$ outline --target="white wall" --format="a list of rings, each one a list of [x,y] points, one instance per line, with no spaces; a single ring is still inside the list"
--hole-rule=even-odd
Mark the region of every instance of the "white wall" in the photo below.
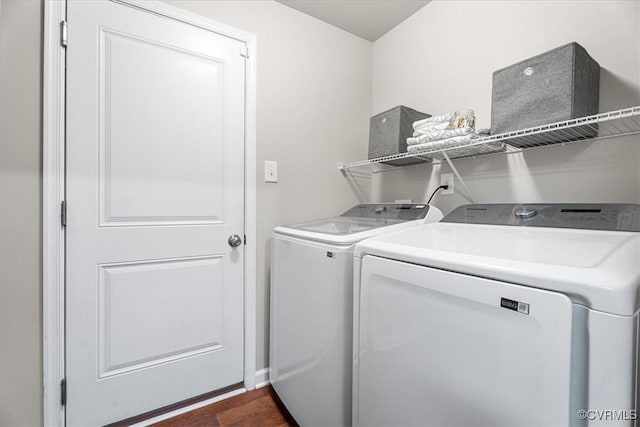
[[[42,383],[41,248],[41,106],[41,1],[3,0],[0,5],[0,426],[38,425],[42,423]]]
[[[452,113],[459,108],[474,108],[479,128],[490,126],[491,89],[493,71],[572,41],[580,43],[601,66],[600,112],[640,105],[640,1],[439,1],[430,3],[373,44],[372,115],[399,104],[403,104],[431,114]],[[544,148],[521,154],[453,161],[478,202],[540,202],[563,201],[588,202],[640,202],[640,163],[639,136],[594,143],[578,143],[573,146]],[[413,199],[423,201],[439,183],[439,171],[450,172],[447,165],[400,168],[374,176],[373,200]],[[459,185],[454,196],[439,196],[435,203],[446,212],[467,201]]]

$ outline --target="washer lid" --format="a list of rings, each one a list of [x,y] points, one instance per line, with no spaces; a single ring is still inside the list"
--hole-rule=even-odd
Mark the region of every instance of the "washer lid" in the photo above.
[[[276,227],[273,233],[340,245],[349,245],[366,238],[375,236],[379,234],[401,229],[407,226],[417,224],[413,221],[424,219],[429,211],[430,206],[425,204],[361,204],[355,206],[339,216],[309,221],[291,225]]]
[[[441,222],[417,227],[407,231],[377,237],[358,244],[355,251],[357,256],[373,255],[523,285],[560,292],[569,296],[574,302],[605,312],[622,315],[632,315],[640,309],[640,233],[635,232],[533,227],[518,227],[498,225],[485,225]]]
[[[354,218],[340,216],[335,217],[305,222],[288,226],[279,226],[274,229],[274,233],[312,240],[340,245],[349,245],[366,238],[375,236],[383,232],[383,227],[393,227],[401,229],[403,225],[408,225],[407,221],[394,219]],[[385,228],[384,233],[389,230]]]
[[[286,228],[310,232],[341,236],[358,233],[381,227],[387,226],[400,223],[405,221],[395,219],[353,218],[341,216],[310,221],[278,228]]]

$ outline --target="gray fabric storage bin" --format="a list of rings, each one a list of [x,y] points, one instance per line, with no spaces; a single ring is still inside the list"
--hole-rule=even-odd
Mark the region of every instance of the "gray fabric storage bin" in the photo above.
[[[420,112],[404,106],[398,106],[370,118],[369,146],[368,159],[400,153],[405,153],[407,150],[406,138],[413,136],[413,122],[426,118],[431,117],[431,115]],[[397,166],[416,164],[431,161],[421,157],[416,157],[389,161],[384,163]]]
[[[577,43],[573,42],[494,72],[493,77],[491,121],[491,134],[497,134],[597,114],[599,106],[599,90],[600,68],[597,62]],[[507,141],[511,146],[526,147],[540,144],[564,142],[597,136],[597,126],[586,126],[569,130],[555,132],[537,140],[524,138]]]

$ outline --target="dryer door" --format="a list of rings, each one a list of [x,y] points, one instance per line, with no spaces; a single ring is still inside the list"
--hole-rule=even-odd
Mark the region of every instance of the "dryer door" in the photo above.
[[[354,391],[354,422],[358,425],[517,426],[565,425],[575,423],[575,408],[570,404],[572,304],[568,298],[561,294],[365,255],[362,261],[359,316],[356,320]]]

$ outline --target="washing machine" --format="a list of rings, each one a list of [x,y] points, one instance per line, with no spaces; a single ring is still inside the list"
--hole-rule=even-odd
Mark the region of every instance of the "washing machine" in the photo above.
[[[278,396],[298,423],[303,426],[334,426],[351,425],[351,420],[353,253],[355,243],[365,238],[418,226],[442,219],[442,214],[437,208],[424,204],[359,204],[339,216],[275,228],[273,233],[271,258],[270,381]]]
[[[354,326],[353,425],[416,426],[637,426],[638,397],[640,278],[640,205],[610,204],[479,204],[459,207],[437,223],[366,240],[356,245],[354,275]]]

